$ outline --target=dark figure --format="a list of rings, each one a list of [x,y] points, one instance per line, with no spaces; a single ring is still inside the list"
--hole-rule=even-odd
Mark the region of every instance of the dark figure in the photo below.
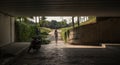
[[[37,28],[35,28],[36,32],[36,35],[39,35],[40,34],[40,30]]]
[[[67,32],[65,32],[65,42],[67,42]]]
[[[34,37],[33,36],[33,40],[32,40],[28,50],[29,53],[31,49],[38,51],[39,50],[41,46],[41,42],[38,38]]]
[[[54,32],[56,44],[57,46],[58,36],[58,32],[56,28],[55,31],[56,32]]]

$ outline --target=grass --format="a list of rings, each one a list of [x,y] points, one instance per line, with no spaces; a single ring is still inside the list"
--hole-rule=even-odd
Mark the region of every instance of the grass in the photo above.
[[[51,41],[46,39],[48,35],[48,33],[52,31],[50,28],[43,27],[39,27],[40,31],[41,31],[41,35],[39,36],[42,36],[42,41],[43,43],[41,44],[47,44]]]
[[[44,32],[48,33],[52,31],[50,28],[42,27],[39,28],[42,34]]]
[[[96,23],[96,17],[93,18],[85,22],[80,23],[80,26],[83,26],[84,25]]]

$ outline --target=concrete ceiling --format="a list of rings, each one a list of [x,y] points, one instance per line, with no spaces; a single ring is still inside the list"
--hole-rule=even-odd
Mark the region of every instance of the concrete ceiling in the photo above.
[[[120,0],[0,0],[0,12],[15,16],[39,16],[43,15],[50,16],[72,16],[76,15],[80,16],[84,15],[86,16],[88,15],[91,16],[89,15],[93,16],[91,15],[98,16],[119,16],[120,14]]]

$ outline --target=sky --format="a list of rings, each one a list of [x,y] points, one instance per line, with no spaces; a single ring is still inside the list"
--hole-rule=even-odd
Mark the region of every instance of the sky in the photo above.
[[[56,16],[46,16],[46,20],[50,21],[55,20],[58,22],[62,21],[62,20],[66,19],[67,23],[72,22],[72,17],[70,16],[62,16],[64,17]]]
[[[66,19],[67,23],[71,23],[72,21],[72,16],[45,16],[45,17],[47,21],[56,20],[58,22],[62,21],[62,20]],[[75,23],[77,21],[77,17],[75,15],[74,20]],[[39,17],[37,17],[37,22],[39,22]],[[82,20],[84,19],[80,19],[80,22],[84,21]],[[34,19],[32,21],[36,22],[35,21],[35,16]],[[84,18],[84,16],[80,17],[83,18]],[[41,19],[41,16],[40,17]]]

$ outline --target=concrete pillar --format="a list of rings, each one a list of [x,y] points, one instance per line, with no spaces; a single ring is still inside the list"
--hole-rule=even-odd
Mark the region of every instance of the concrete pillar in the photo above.
[[[78,26],[80,26],[80,23],[79,16],[77,16]]]
[[[74,16],[72,16],[72,21],[73,29],[75,27],[74,24]]]
[[[15,42],[15,18],[13,17],[11,17],[10,24],[11,22],[10,26],[11,26],[10,30],[11,28],[10,34],[11,32],[11,37],[10,35],[11,39],[11,42]]]
[[[10,16],[2,14],[1,12],[0,14],[0,45],[3,45],[8,44],[12,42],[14,42],[14,22],[13,18],[10,17]]]

